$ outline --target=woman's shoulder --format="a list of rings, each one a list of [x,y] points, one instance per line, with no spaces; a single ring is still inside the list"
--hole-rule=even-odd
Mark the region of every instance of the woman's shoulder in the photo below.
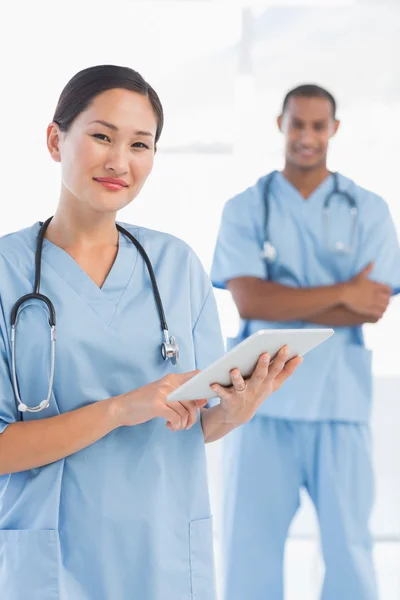
[[[195,252],[187,242],[172,234],[162,231],[148,228],[129,223],[117,222],[121,226],[134,236],[149,254],[156,255],[162,253],[164,257],[170,255],[175,257],[180,256],[183,258],[199,260]]]
[[[190,250],[190,246],[184,241],[180,238],[172,234],[168,233],[164,231],[144,227],[140,225],[118,221],[118,224],[129,232],[136,237],[144,241],[150,241],[164,243],[168,243],[173,244],[177,246],[185,246]]]
[[[7,260],[20,263],[24,256],[31,256],[32,250],[34,247],[34,240],[36,234],[40,224],[36,223],[34,225],[15,231],[0,236],[0,257]]]
[[[171,234],[131,224],[123,223],[118,223],[135,237],[143,247],[148,255],[153,267],[159,272],[164,271],[172,279],[179,279],[182,285],[185,280],[192,293],[193,298],[201,298],[202,302],[209,292],[211,285],[209,278],[200,259],[195,252],[187,242]]]

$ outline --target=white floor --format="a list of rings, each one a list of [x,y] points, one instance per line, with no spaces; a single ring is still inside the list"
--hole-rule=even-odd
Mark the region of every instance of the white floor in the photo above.
[[[374,455],[377,487],[376,502],[371,525],[375,540],[374,554],[381,600],[400,600],[400,379],[386,378],[375,381],[375,404],[372,422],[374,441]],[[290,537],[287,544],[285,562],[285,600],[318,600],[323,574],[323,565],[320,557],[318,541],[318,529],[313,508],[306,495],[303,495],[302,507],[292,524]],[[216,524],[215,539],[218,584],[220,585],[219,533],[218,528],[220,504],[219,473],[221,461],[220,447],[218,443],[207,446],[209,462],[209,474],[212,506]]]

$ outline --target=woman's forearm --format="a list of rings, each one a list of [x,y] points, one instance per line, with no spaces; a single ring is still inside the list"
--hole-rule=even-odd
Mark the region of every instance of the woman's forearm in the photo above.
[[[205,408],[201,409],[201,421],[205,443],[211,443],[223,437],[231,431],[241,425],[241,423],[234,423],[231,421],[223,410],[220,404],[219,404],[211,408]]]
[[[49,464],[75,453],[91,445],[109,433],[118,426],[114,412],[113,398],[96,402],[90,405],[59,415],[34,421],[18,422],[10,424],[0,436],[0,475],[8,474],[28,470]]]

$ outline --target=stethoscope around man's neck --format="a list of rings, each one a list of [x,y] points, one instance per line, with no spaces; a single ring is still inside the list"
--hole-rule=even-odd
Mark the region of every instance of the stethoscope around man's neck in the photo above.
[[[351,253],[355,246],[357,234],[357,224],[358,210],[356,202],[352,195],[345,190],[341,190],[339,186],[339,176],[337,172],[332,173],[333,181],[333,189],[325,196],[323,207],[323,233],[326,246],[330,252],[341,255],[347,255]],[[344,197],[349,207],[351,223],[350,227],[351,231],[348,244],[341,239],[332,244],[329,222],[329,212],[332,200],[335,195]],[[267,263],[273,264],[277,258],[277,251],[271,242],[269,228],[271,186],[275,178],[278,174],[278,171],[274,171],[266,177],[263,186],[264,222],[264,238],[261,256]]]

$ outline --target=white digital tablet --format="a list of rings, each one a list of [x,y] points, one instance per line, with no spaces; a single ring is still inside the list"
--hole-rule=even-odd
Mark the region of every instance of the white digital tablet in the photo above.
[[[288,360],[297,356],[302,356],[326,340],[335,333],[333,329],[316,329],[291,329],[261,330],[250,336],[212,364],[175,390],[167,397],[167,401],[177,401],[214,398],[216,394],[211,390],[210,385],[217,383],[224,386],[232,385],[230,375],[231,369],[238,368],[244,377],[249,377],[254,370],[260,355],[266,352],[273,358],[284,345],[289,346],[289,355]]]

